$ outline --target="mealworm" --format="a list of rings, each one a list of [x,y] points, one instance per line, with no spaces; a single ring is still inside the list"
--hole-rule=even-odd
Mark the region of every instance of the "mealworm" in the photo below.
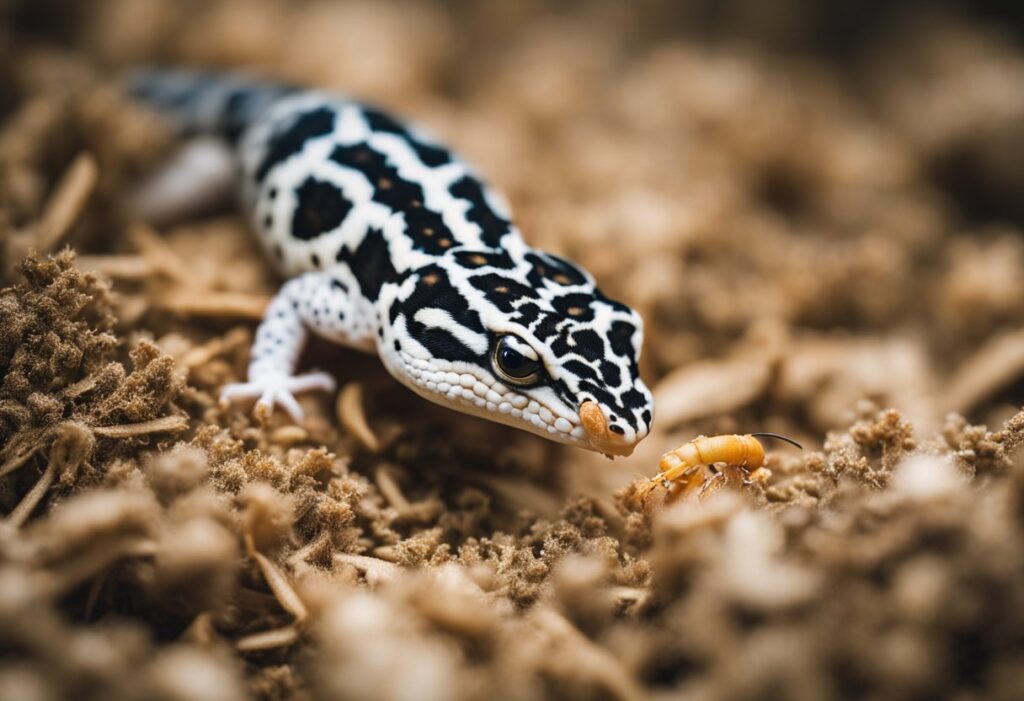
[[[758,437],[769,437],[785,441],[802,449],[801,445],[792,439],[773,433],[754,433],[744,435],[734,434],[711,436],[701,436],[664,454],[659,463],[660,473],[638,489],[638,497],[644,498],[659,485],[668,488],[672,482],[682,482],[688,487],[693,487],[698,481],[705,489],[722,474],[714,470],[711,479],[706,479],[705,473],[697,468],[722,464],[741,468],[749,473],[763,466],[765,459],[765,451]]]

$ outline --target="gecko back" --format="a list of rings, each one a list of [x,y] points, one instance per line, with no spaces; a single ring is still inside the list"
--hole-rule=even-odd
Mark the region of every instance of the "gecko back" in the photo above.
[[[380,267],[386,259],[399,268],[421,265],[460,243],[479,243],[481,236],[463,214],[466,196],[475,212],[490,212],[482,185],[460,160],[415,128],[402,123],[378,109],[338,94],[265,82],[237,75],[150,70],[137,72],[129,81],[129,92],[167,116],[184,136],[214,136],[231,147],[234,167],[241,170],[228,179],[241,194],[242,206],[273,264],[287,277],[339,263],[363,243],[378,254],[359,256],[359,269]],[[177,189],[211,189],[197,183],[196,168],[176,180]],[[377,249],[403,248],[409,238],[422,254]],[[175,187],[160,187],[156,199],[175,193]],[[387,239],[383,247],[372,245],[381,238]],[[507,221],[500,234],[509,233]],[[367,239],[367,232],[381,232]]]

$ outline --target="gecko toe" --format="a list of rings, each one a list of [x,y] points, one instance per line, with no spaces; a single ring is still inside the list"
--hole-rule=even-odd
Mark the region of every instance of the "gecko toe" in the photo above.
[[[305,414],[294,395],[298,393],[312,390],[333,391],[335,387],[335,380],[328,373],[312,373],[307,375],[297,376],[265,376],[249,382],[228,384],[223,387],[220,394],[221,402],[229,404],[237,400],[257,399],[254,411],[258,418],[269,419],[275,407],[281,407],[287,412],[294,422],[299,423],[304,419]]]
[[[232,383],[223,386],[220,395],[221,400],[229,402],[239,399],[249,399],[260,395],[260,390],[252,383]]]
[[[322,372],[317,372],[291,378],[288,384],[289,389],[293,392],[302,392],[312,390],[320,390],[328,392],[333,392],[336,387],[336,383],[333,377],[326,373]]]
[[[289,392],[283,391],[277,397],[277,403],[283,407],[295,423],[300,423],[304,418],[304,412],[295,397]]]

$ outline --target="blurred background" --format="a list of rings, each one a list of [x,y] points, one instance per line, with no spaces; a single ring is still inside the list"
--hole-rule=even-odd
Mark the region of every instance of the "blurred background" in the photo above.
[[[148,338],[181,367],[189,385],[177,401],[196,427],[216,428],[283,461],[289,445],[326,446],[357,473],[378,476],[385,461],[410,498],[441,504],[387,531],[363,525],[362,540],[332,547],[420,564],[467,546],[500,574],[537,561],[545,567],[501,590],[522,607],[538,600],[556,553],[599,553],[610,570],[568,569],[548,601],[626,668],[639,686],[667,696],[685,689],[707,698],[816,698],[876,692],[878,698],[927,698],[956,686],[969,697],[1015,698],[1022,645],[1020,522],[1021,471],[1000,428],[1024,401],[1024,4],[1008,2],[700,1],[333,2],[322,0],[0,0],[0,267],[4,286],[20,279],[13,269],[29,249],[75,248],[81,266],[113,278],[113,331],[132,344]],[[267,433],[214,405],[218,386],[241,375],[260,306],[278,285],[232,204],[156,228],[143,226],[126,206],[133,184],[173,153],[173,139],[154,116],[118,95],[118,76],[140,64],[242,70],[372,100],[424,126],[464,156],[506,194],[527,242],[582,262],[609,294],[639,309],[647,323],[642,373],[656,393],[655,429],[631,458],[614,462],[432,407],[394,384],[375,359],[314,343],[306,360],[363,386],[366,415],[386,448],[370,456],[337,426],[329,397],[305,396],[309,434]],[[758,511],[732,504],[681,514],[658,532],[647,515],[610,504],[613,491],[655,471],[661,453],[698,435],[766,430],[796,437],[809,451],[778,450],[769,484],[751,488]],[[349,671],[382,663],[417,634],[441,647],[417,648],[465,698],[526,672],[490,649],[450,661],[444,614],[420,612],[416,586],[461,601],[454,592],[419,581],[376,605],[389,647],[371,660],[338,641],[368,633],[345,617],[331,619],[325,658]],[[949,501],[918,512],[882,491],[901,455],[919,448],[998,485],[988,497],[936,477]],[[567,668],[601,668],[591,650],[541,675],[549,696],[630,698],[637,689],[604,680],[579,685]],[[286,656],[245,657],[243,676],[262,698],[286,698],[299,687]],[[56,237],[41,235],[38,220],[62,183],[90,172],[87,201]],[[192,619],[177,612],[154,615],[131,597],[149,585],[126,575],[109,586],[160,640],[172,640]],[[466,632],[500,648],[511,633]],[[745,686],[728,675],[743,664],[758,681]],[[522,513],[567,519],[546,530]],[[513,533],[521,550],[501,550],[499,533]],[[569,498],[581,493],[598,500],[586,512]],[[567,521],[584,534],[571,539],[555,527]],[[25,483],[0,495],[10,502],[32,485]],[[374,695],[334,680],[352,697]],[[235,597],[236,615],[257,600]],[[851,630],[848,641],[831,641],[838,628]],[[395,621],[416,620],[414,636]],[[218,631],[246,628],[235,618]]]

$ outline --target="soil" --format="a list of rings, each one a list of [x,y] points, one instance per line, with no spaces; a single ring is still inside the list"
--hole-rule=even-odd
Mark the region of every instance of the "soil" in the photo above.
[[[943,4],[838,2],[832,14],[809,2],[749,3],[474,3],[100,0],[90,3],[0,1],[0,688],[2,699],[627,699],[1019,698],[1024,687],[1024,321],[1024,53],[1010,17]],[[337,376],[339,395],[303,395],[303,424],[217,404],[219,386],[243,378],[256,322],[278,283],[232,204],[157,225],[141,221],[129,208],[134,185],[173,153],[174,140],[160,119],[118,93],[118,75],[143,63],[245,70],[353,94],[415,119],[457,149],[506,193],[529,242],[581,261],[609,293],[640,309],[647,325],[642,371],[657,396],[655,427],[631,458],[611,460],[450,412],[410,396],[369,356],[314,342],[302,362]],[[804,451],[774,442],[757,480],[736,469],[689,495],[674,487],[637,499],[662,454],[698,435],[775,431],[803,442]]]

